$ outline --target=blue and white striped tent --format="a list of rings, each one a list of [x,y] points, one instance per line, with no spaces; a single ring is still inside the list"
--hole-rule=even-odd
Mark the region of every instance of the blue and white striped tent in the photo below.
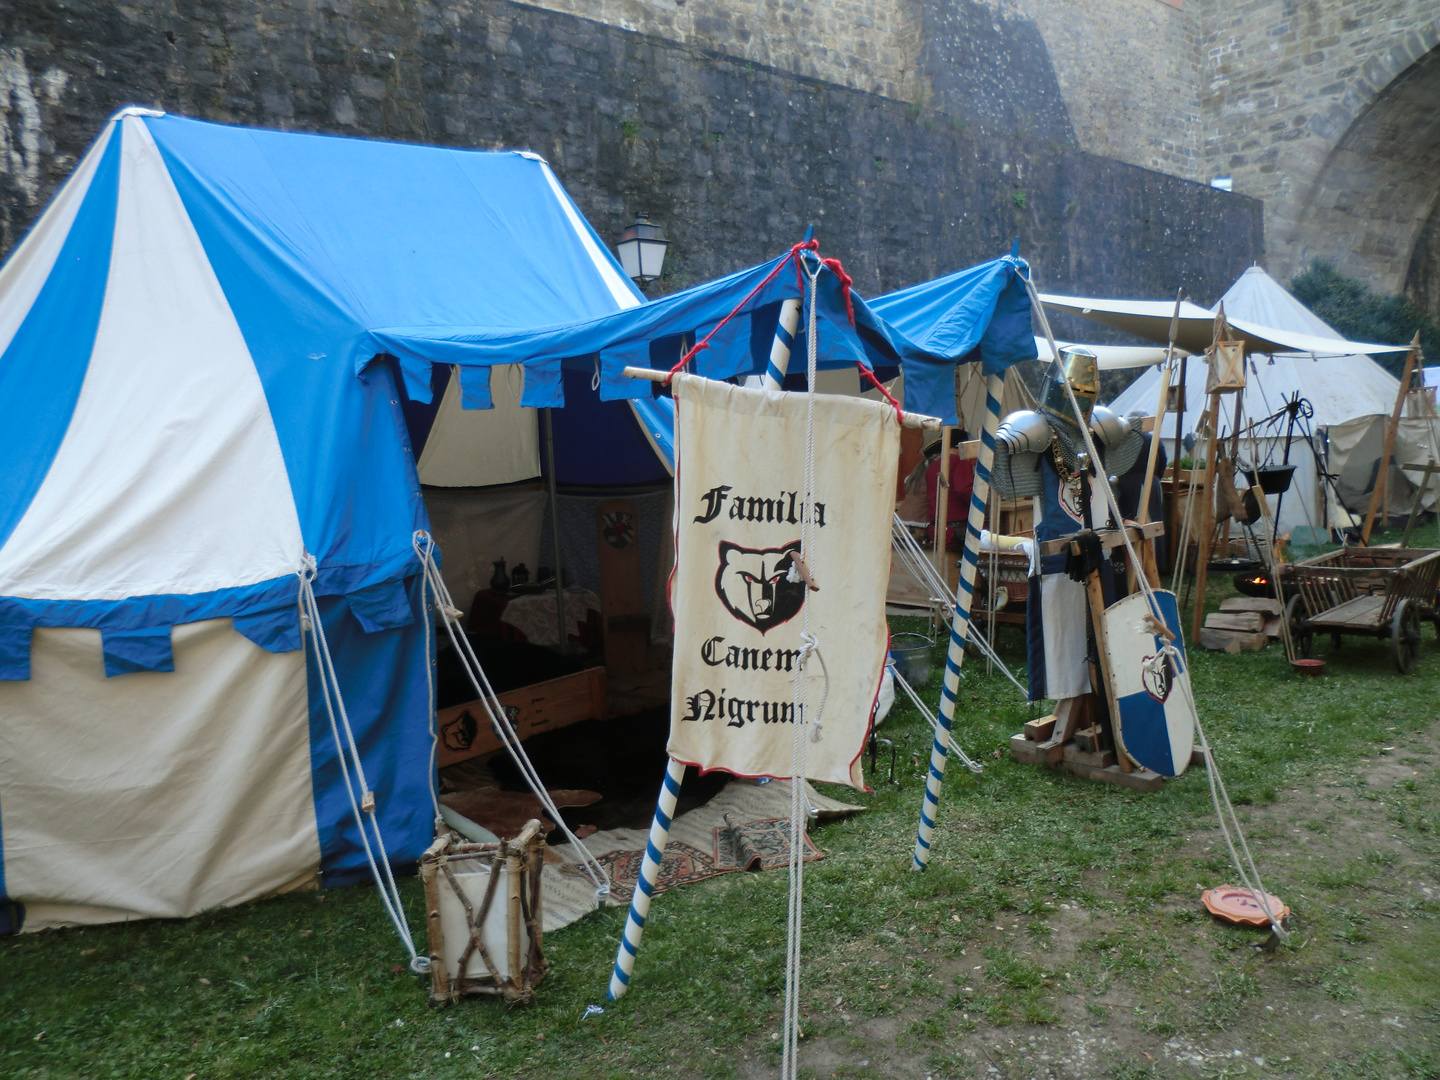
[[[392,860],[413,862],[432,837],[427,670],[412,533],[427,526],[404,407],[387,343],[453,326],[534,327],[605,315],[643,302],[542,159],[527,153],[483,153],[225,127],[130,107],[116,115],[0,273],[0,929],[195,913],[312,881],[338,882],[368,874],[311,663],[300,649],[296,575],[308,554],[317,564],[315,591]],[[560,404],[560,378],[527,377],[522,405]],[[424,340],[406,349],[411,365],[425,358]],[[423,380],[410,397],[429,400]]]

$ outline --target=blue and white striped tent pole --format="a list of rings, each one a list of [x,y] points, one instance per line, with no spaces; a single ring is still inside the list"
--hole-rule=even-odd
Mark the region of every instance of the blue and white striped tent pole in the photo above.
[[[790,298],[783,302],[762,385],[765,390],[781,390],[787,373],[791,352],[801,316],[802,301],[798,298]]]
[[[941,730],[934,737],[913,859],[913,869],[924,870],[928,863],[948,753],[947,739],[952,728],[965,645],[968,638],[981,535],[988,498],[1004,377],[991,374],[986,382],[986,407],[963,548],[958,603],[952,623],[938,717]]]
[[[608,1000],[614,1001],[623,996],[628,988],[647,918],[686,766],[672,758],[668,762],[640,871],[607,993]]]
[[[658,876],[684,772],[685,766],[672,758],[668,762],[638,879],[606,997],[612,1002],[623,996],[628,988]],[[793,298],[783,302],[762,385],[764,389],[779,390],[785,377],[801,312],[801,300]]]

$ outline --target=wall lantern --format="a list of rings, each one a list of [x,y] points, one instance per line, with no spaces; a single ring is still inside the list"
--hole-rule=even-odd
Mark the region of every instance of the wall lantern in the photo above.
[[[617,246],[619,256],[624,272],[640,286],[646,286],[660,277],[669,243],[662,228],[652,223],[646,214],[640,213],[632,225],[625,229]]]

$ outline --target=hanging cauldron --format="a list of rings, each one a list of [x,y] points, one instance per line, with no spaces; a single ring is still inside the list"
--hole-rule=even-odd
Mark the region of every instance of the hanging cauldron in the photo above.
[[[1252,486],[1258,485],[1263,493],[1270,495],[1280,494],[1288,491],[1296,466],[1291,464],[1280,466],[1270,466],[1258,469],[1245,469],[1244,474]]]

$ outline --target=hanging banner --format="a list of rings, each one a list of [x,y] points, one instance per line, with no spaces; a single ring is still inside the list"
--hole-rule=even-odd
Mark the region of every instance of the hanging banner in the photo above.
[[[807,395],[755,389],[679,374],[672,383],[676,406],[676,568],[670,586],[675,625],[670,755],[678,761],[746,776],[789,777],[797,706],[795,682],[805,627],[816,640],[825,665],[813,654],[803,670],[812,717],[825,696],[820,739],[807,744],[806,778],[863,787],[859,764],[889,644],[885,607],[900,429],[892,407],[860,398],[821,394],[815,396],[813,500],[806,497]],[[816,590],[790,574],[807,521],[812,525],[804,558]]]

